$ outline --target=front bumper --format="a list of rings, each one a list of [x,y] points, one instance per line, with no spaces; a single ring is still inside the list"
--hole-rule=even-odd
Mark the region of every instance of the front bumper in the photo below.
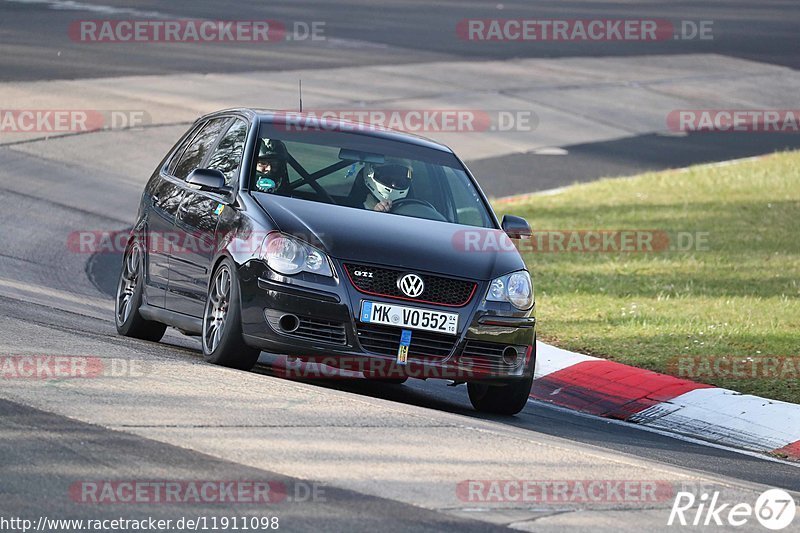
[[[363,300],[409,305],[408,302],[360,293],[346,278],[332,279],[312,275],[285,277],[276,274],[259,261],[252,261],[240,268],[243,334],[246,342],[267,352],[288,355],[307,362],[319,362],[348,370],[367,373],[376,377],[396,377],[403,376],[461,381],[486,381],[529,378],[535,366],[535,320],[531,311],[523,312],[513,309],[510,305],[485,301],[486,283],[481,283],[471,301],[461,308],[443,307],[425,304],[411,304],[416,307],[459,313],[459,328],[456,336],[417,330],[413,330],[406,365],[397,364],[397,353],[400,341],[400,328],[360,323],[359,312]],[[299,318],[298,328],[292,332],[282,330],[280,320],[283,315],[293,315]]]

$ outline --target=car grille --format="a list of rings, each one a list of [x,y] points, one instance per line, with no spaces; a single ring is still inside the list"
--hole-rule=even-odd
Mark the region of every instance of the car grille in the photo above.
[[[430,332],[413,330],[411,341],[408,354],[409,359],[423,360],[427,361],[436,360],[442,360],[448,357],[453,350],[457,337]],[[369,324],[359,324],[357,330],[358,339],[364,349],[370,352],[387,356],[396,357],[399,347],[402,329],[392,327]]]
[[[468,340],[458,359],[458,363],[461,367],[474,369],[479,371],[498,372],[504,372],[517,367],[519,363],[515,365],[509,365],[503,361],[503,351],[510,345],[480,341]],[[517,361],[523,361],[520,356]]]
[[[293,332],[284,334],[309,340],[326,342],[343,345],[346,344],[346,335],[345,326],[343,323],[309,318],[305,317],[299,317],[299,324],[298,329]]]
[[[418,274],[422,279],[425,285],[423,293],[417,298],[408,298],[400,290],[397,285],[398,279],[410,271],[390,269],[356,264],[345,264],[344,266],[350,280],[356,289],[364,293],[392,298],[457,307],[465,306],[471,299],[478,285],[474,282],[424,274]],[[354,275],[356,271],[372,273],[371,277]]]

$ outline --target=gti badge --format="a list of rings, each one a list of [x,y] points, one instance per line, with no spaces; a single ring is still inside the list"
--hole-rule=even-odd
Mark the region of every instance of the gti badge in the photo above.
[[[407,296],[411,298],[415,298],[421,295],[424,290],[424,283],[420,276],[413,274],[407,274],[398,279],[397,287]]]

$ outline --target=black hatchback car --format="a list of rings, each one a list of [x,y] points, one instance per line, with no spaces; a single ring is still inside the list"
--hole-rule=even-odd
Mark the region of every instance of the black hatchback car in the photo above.
[[[313,362],[323,357],[326,365],[361,371],[366,377],[397,383],[409,378],[443,378],[466,384],[472,405],[480,411],[513,415],[524,407],[531,387],[535,363],[535,329],[533,289],[528,271],[512,240],[531,234],[526,221],[507,215],[500,224],[476,182],[460,159],[448,147],[416,136],[347,121],[322,121],[299,114],[236,108],[201,117],[167,154],[146,185],[124,257],[115,306],[117,331],[122,335],[159,341],[168,325],[201,338],[204,356],[209,362],[241,369],[252,369],[262,351],[290,356],[290,361]]]

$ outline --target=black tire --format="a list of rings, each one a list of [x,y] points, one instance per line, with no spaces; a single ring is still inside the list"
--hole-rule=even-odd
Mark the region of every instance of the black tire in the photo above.
[[[201,337],[204,357],[207,362],[235,369],[250,370],[255,366],[260,353],[259,349],[248,346],[242,338],[240,288],[237,270],[230,259],[225,258],[219,264],[212,275],[204,311]]]
[[[165,324],[144,319],[139,312],[142,301],[144,270],[143,256],[139,242],[134,239],[127,247],[123,256],[122,266],[115,301],[115,323],[118,334],[129,337],[158,342],[163,336],[167,327]]]
[[[533,380],[532,375],[528,378],[510,381],[503,385],[491,385],[483,383],[468,383],[467,386],[469,398],[474,408],[480,412],[502,415],[514,415],[520,412],[525,406],[531,390]]]

